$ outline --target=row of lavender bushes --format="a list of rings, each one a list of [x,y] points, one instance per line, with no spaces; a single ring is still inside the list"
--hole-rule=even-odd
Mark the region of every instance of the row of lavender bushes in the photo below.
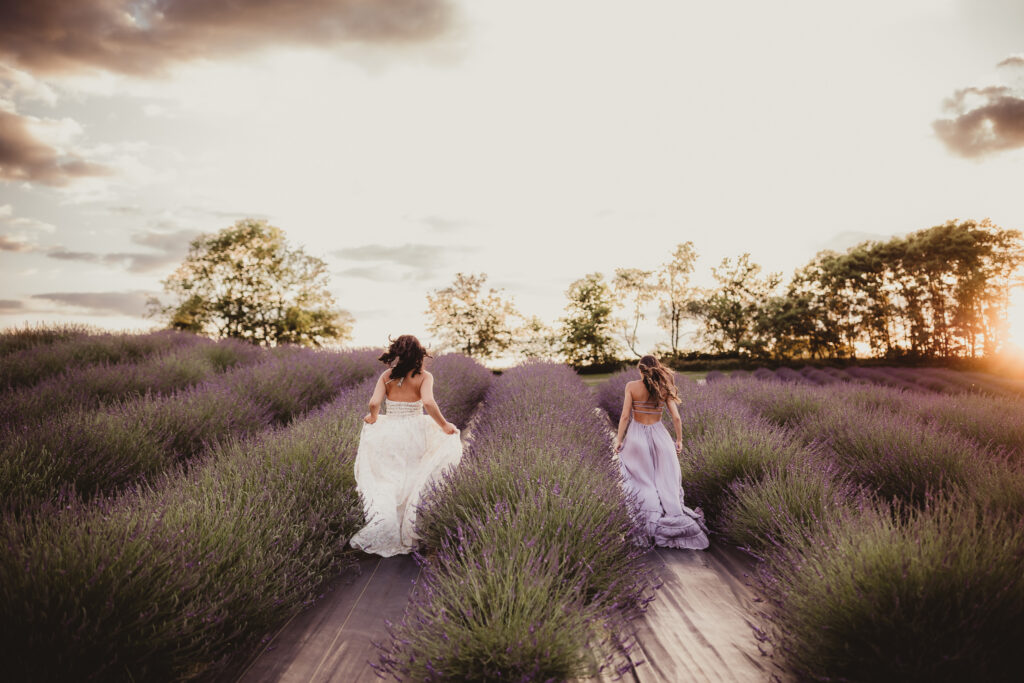
[[[791,383],[823,386],[849,383],[885,386],[911,392],[966,393],[979,393],[997,396],[1018,397],[1024,394],[1024,381],[971,371],[959,371],[947,368],[867,367],[855,367],[841,368],[804,366],[798,370],[787,367],[780,367],[774,370],[762,367],[752,371],[736,370],[727,375],[720,371],[712,371],[707,374],[707,382],[712,383],[729,377],[736,379],[747,377],[763,380],[778,380]]]
[[[114,363],[134,361],[176,349],[210,342],[206,338],[190,333],[167,330],[146,334],[103,334],[74,336],[49,343],[37,344],[0,357],[0,391],[34,384],[71,368],[98,363]]]
[[[645,548],[638,543],[641,526],[619,484],[619,474],[610,456],[609,434],[587,389],[569,367],[550,364],[531,364],[510,369],[494,383],[473,426],[472,445],[460,465],[424,497],[416,527],[430,553],[420,559],[423,571],[414,596],[381,659],[381,674],[422,681],[473,680],[562,680],[629,668],[628,652],[635,634],[631,623],[650,599],[651,575],[640,559]]]
[[[30,348],[100,333],[88,325],[72,323],[63,324],[47,324],[27,325],[23,327],[10,329],[0,332],[0,357]]]
[[[247,438],[233,437],[220,443],[189,471],[178,467],[131,491],[64,508],[52,507],[0,518],[0,628],[0,657],[9,680],[69,681],[214,679],[224,674],[286,620],[318,598],[324,581],[354,566],[347,539],[366,522],[351,470],[374,376],[286,427],[277,427]],[[468,358],[443,355],[434,361],[438,399],[449,419],[462,428],[490,382],[492,373]]]
[[[1024,531],[1024,483],[1019,460],[1021,405],[979,396],[944,396],[905,392],[893,387],[852,384],[805,386],[790,382],[737,378],[703,387],[691,386],[682,397],[684,447],[681,457],[684,487],[691,505],[703,505],[713,530],[723,539],[749,549],[759,558],[758,585],[768,599],[770,628],[762,636],[773,643],[790,675],[813,680],[959,680],[973,676],[986,680],[1012,680],[1017,673],[1015,645],[1024,635]]]
[[[367,350],[328,353],[289,346],[264,351],[265,360],[216,377],[168,396],[146,395],[99,410],[75,409],[31,425],[16,425],[5,430],[0,448],[0,493],[9,509],[27,509],[42,502],[76,495],[86,497],[115,491],[165,471],[174,464],[190,460],[222,439],[256,433],[276,424],[283,424],[335,397],[342,388],[367,378],[378,368],[375,358],[379,351]]]
[[[102,363],[71,367],[36,384],[0,393],[0,424],[37,422],[50,415],[75,409],[86,410],[143,394],[164,395],[198,383],[217,373],[254,363],[266,357],[265,349],[242,341],[226,339],[218,342],[204,341],[140,360],[115,363]]]

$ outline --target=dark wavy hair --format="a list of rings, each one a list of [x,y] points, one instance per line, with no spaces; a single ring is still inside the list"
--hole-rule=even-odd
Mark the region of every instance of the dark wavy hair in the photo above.
[[[432,358],[414,335],[402,335],[392,341],[389,335],[389,346],[386,352],[379,357],[380,362],[390,365],[397,357],[398,361],[391,369],[390,378],[395,379],[403,377],[411,371],[411,377],[422,372],[424,358]]]
[[[659,362],[657,358],[651,355],[645,355],[640,360],[638,366],[644,386],[652,398],[656,397],[661,401],[666,402],[670,399],[678,401],[679,397],[675,384],[673,372]]]

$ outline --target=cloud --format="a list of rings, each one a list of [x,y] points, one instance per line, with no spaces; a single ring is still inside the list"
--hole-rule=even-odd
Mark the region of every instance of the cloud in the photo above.
[[[366,245],[358,247],[345,248],[332,252],[338,257],[349,260],[370,261],[382,261],[415,268],[427,268],[436,265],[449,249],[439,245],[415,244],[406,244],[401,246],[381,245]]]
[[[137,291],[127,292],[63,292],[47,293],[32,295],[32,299],[40,299],[87,309],[86,313],[93,315],[125,315],[141,317],[145,314],[147,309],[146,304],[148,298],[156,294],[155,292]]]
[[[347,277],[363,279],[380,282],[395,280],[394,275],[382,269],[377,269],[365,267],[354,267],[338,271],[336,274],[342,277]]]
[[[7,314],[19,312],[25,307],[20,300],[12,300],[0,299],[0,314]]]
[[[363,262],[374,261],[381,263],[380,267],[358,266],[339,271],[338,275],[380,281],[429,281],[446,262],[449,256],[464,255],[478,250],[475,248],[462,246],[456,247],[426,244],[406,244],[397,246],[387,245],[365,245],[357,247],[345,248],[331,252],[336,256],[343,259]],[[406,271],[396,273],[396,267]]]
[[[34,128],[45,127],[50,136],[64,143],[81,130],[71,119],[47,120],[22,115],[0,108],[0,180],[36,182],[54,186],[62,186],[80,177],[109,175],[112,171],[104,166],[88,162],[72,152],[64,152],[57,146],[40,138]]]
[[[933,128],[938,136],[951,152],[966,158],[976,158],[1000,151],[1024,147],[1024,99],[1007,86],[990,86],[982,88],[973,87],[959,90],[946,102],[946,107],[955,114],[953,118],[936,120],[933,124]]]
[[[427,225],[433,230],[440,233],[447,233],[456,232],[466,225],[463,221],[436,216],[428,216],[421,218],[421,222]]]
[[[133,243],[154,249],[154,252],[124,252],[100,253],[72,251],[62,247],[54,247],[47,251],[47,256],[60,260],[75,261],[122,266],[132,273],[146,273],[180,263],[187,253],[190,242],[202,233],[194,230],[180,230],[173,232],[160,232],[150,230],[133,234],[130,239]]]
[[[1024,55],[1011,55],[998,63],[997,67],[1024,67]]]
[[[12,102],[18,99],[40,101],[51,106],[55,105],[58,99],[56,93],[49,85],[35,78],[26,72],[15,69],[0,63],[0,100]]]
[[[450,24],[452,11],[448,0],[223,0],[73,0],[32,0],[31,2],[0,2],[0,57],[7,57],[27,69],[55,73],[96,69],[138,75],[158,74],[173,63],[255,50],[273,44],[312,45],[327,46],[339,43],[374,44],[398,44],[430,39],[442,33]]]
[[[4,235],[0,234],[0,251],[5,251],[18,253],[22,253],[32,251],[36,249],[35,245],[26,240],[24,236],[20,235]]]

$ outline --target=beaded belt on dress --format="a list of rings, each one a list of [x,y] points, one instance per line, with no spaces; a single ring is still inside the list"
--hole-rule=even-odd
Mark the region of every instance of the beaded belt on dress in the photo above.
[[[422,401],[408,402],[386,401],[386,415],[393,417],[410,417],[423,414],[423,410]]]

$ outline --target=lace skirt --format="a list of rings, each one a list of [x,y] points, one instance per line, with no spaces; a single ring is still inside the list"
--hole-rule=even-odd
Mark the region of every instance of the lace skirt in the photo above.
[[[403,413],[380,415],[374,424],[363,424],[354,469],[357,490],[362,497],[367,524],[353,536],[349,543],[354,548],[386,557],[415,550],[418,539],[414,530],[417,504],[424,489],[448,468],[461,461],[462,445],[459,432],[447,436],[431,417],[421,414]]]

